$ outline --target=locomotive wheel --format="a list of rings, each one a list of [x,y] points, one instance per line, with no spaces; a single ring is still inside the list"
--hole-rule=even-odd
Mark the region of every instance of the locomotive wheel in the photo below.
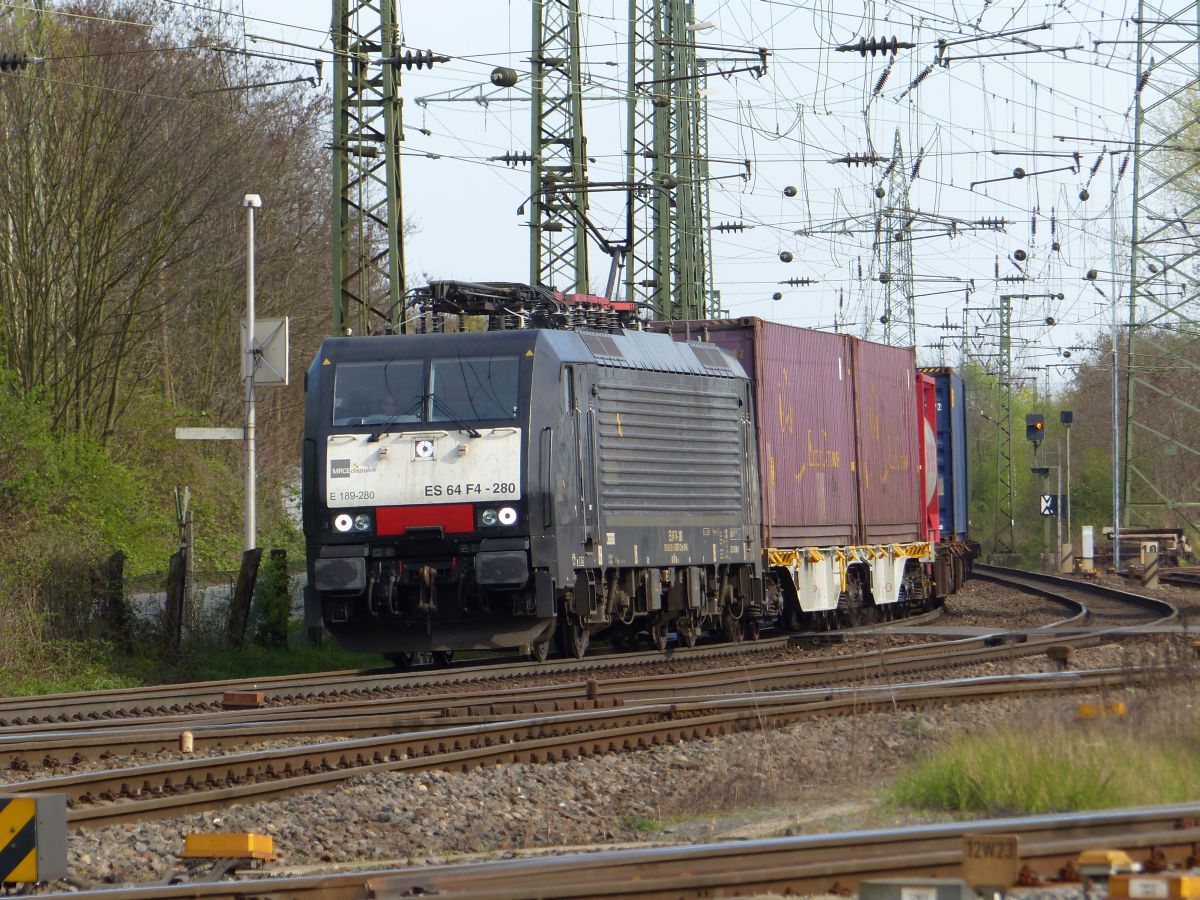
[[[450,665],[453,659],[453,651],[432,651],[432,661],[434,665],[444,667]]]
[[[539,643],[532,644],[531,649],[530,656],[532,660],[539,663],[543,663],[547,661],[549,655],[551,642],[549,638]]]
[[[740,642],[743,638],[743,630],[744,624],[742,619],[734,617],[731,611],[727,609],[722,612],[721,619],[722,632],[724,639],[728,642]]]
[[[564,653],[577,659],[582,659],[586,653],[590,635],[586,625],[576,615],[569,615],[564,617],[561,627],[562,631],[562,642]]]
[[[659,652],[665,652],[668,641],[668,630],[669,624],[665,616],[660,615],[652,619],[649,628],[649,638],[652,647]]]
[[[760,637],[760,620],[752,616],[749,616],[744,619],[744,636],[751,641],[757,641]]]
[[[412,669],[417,660],[417,654],[414,652],[399,652],[397,653],[387,654],[386,657],[391,663],[401,670],[406,671]]]
[[[701,624],[698,614],[693,613],[676,620],[676,631],[683,646],[691,648],[695,646],[701,635]]]

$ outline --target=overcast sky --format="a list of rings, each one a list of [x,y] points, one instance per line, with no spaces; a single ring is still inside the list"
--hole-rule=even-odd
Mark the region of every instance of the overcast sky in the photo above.
[[[970,222],[990,217],[1008,220],[1001,231],[958,227],[955,237],[936,232],[912,243],[922,360],[942,362],[942,351],[928,346],[946,334],[955,345],[944,360],[957,363],[957,341],[966,306],[970,333],[994,336],[994,311],[1000,293],[1048,295],[1018,302],[1013,315],[1031,365],[1065,364],[1061,352],[1109,321],[1108,303],[1082,274],[1095,267],[1108,294],[1111,180],[1124,156],[1100,157],[1132,136],[1133,46],[1110,42],[1133,39],[1134,0],[1060,3],[1022,0],[896,0],[851,7],[836,0],[699,0],[696,19],[716,26],[701,33],[709,56],[730,58],[735,50],[767,47],[771,53],[765,78],[744,74],[710,80],[712,175],[712,221],[744,222],[754,229],[714,238],[716,282],[731,315],[757,315],[804,326],[830,328],[840,319],[856,332],[881,312],[880,259],[872,245],[884,168],[830,163],[845,155],[873,151],[888,158],[898,129],[909,174],[921,159],[910,188],[909,209]],[[505,64],[527,73],[531,34],[529,0],[399,3],[406,46],[451,54],[452,63],[404,76],[407,153],[404,162],[405,209],[419,229],[406,246],[410,277],[528,281],[528,227],[516,210],[530,193],[528,169],[510,169],[487,158],[529,148],[529,116],[523,103],[445,103],[446,92],[486,82],[492,66]],[[627,0],[584,1],[584,66],[593,82],[584,112],[592,179],[624,178],[624,37]],[[328,48],[329,2],[244,0],[248,33]],[[890,59],[835,50],[862,37],[893,36],[918,45]],[[618,204],[598,197],[593,219],[616,236],[622,223]],[[1119,230],[1126,231],[1131,167],[1117,183]],[[949,47],[950,65],[933,67],[937,39],[974,41]],[[594,288],[602,288],[607,259],[594,247],[591,266]],[[779,285],[788,278],[813,278],[809,288]],[[749,160],[751,179],[735,177]]]

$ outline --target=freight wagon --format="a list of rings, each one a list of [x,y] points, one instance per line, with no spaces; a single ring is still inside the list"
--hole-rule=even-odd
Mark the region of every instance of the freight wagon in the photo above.
[[[859,617],[876,607],[885,617],[905,609],[912,601],[933,602],[944,598],[949,581],[937,577],[937,516],[933,468],[922,464],[934,438],[925,432],[933,414],[933,395],[919,390],[912,351],[860,340],[846,335],[804,329],[753,318],[653,323],[650,328],[669,332],[677,341],[698,340],[723,348],[737,358],[753,382],[759,459],[762,530],[768,596],[779,592],[791,626],[832,627],[840,620]]]

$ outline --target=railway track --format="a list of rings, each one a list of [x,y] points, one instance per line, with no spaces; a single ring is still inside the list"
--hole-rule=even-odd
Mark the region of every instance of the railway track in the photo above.
[[[754,895],[768,892],[809,895],[852,892],[862,880],[874,878],[962,877],[962,837],[969,833],[1001,833],[1019,836],[1021,861],[1041,879],[1071,881],[1075,856],[1084,850],[1100,847],[1123,849],[1153,872],[1165,866],[1193,866],[1200,837],[1200,803],[1169,806],[943,824],[895,829],[704,844],[615,850],[528,859],[302,877],[254,877],[232,882],[159,885],[88,892],[92,900],[142,900],[146,898],[375,898],[432,894],[452,898],[558,898],[601,897],[674,898],[682,896]]]
[[[118,750],[148,752],[174,745],[182,721],[189,722],[203,747],[223,749],[236,739],[249,742],[290,737],[299,740],[319,735],[362,735],[336,740],[76,773],[10,783],[11,789],[34,792],[64,791],[71,802],[70,820],[78,827],[177,813],[332,784],[368,772],[388,770],[462,769],[508,761],[543,761],[621,750],[791,722],[806,716],[850,712],[875,705],[973,699],[1018,691],[1059,691],[1120,687],[1139,677],[1167,677],[1165,671],[1126,669],[1034,676],[897,683],[889,681],[902,675],[1041,653],[1056,645],[1087,646],[1103,639],[1095,632],[1064,634],[1053,630],[1019,635],[997,635],[906,646],[816,660],[748,661],[713,669],[522,688],[506,685],[496,691],[324,703],[310,708],[277,707],[134,726],[54,730],[42,725],[0,735],[0,753],[13,769],[78,762]],[[1039,580],[1037,590],[1071,608],[1066,624],[1097,616],[1092,607],[1108,604],[1101,616],[1127,621],[1123,607],[1133,605],[1142,620],[1161,621],[1175,615],[1169,603],[1107,589]],[[1028,584],[1027,575],[991,570],[990,577]]]
[[[29,725],[0,731],[0,764],[18,772],[97,760],[123,754],[162,752],[176,747],[181,729],[190,730],[197,751],[214,751],[266,741],[319,735],[366,736],[480,723],[527,716],[702,696],[716,696],[746,690],[777,690],[855,682],[998,661],[1045,652],[1048,645],[1061,642],[1054,634],[1017,641],[988,636],[884,648],[833,657],[774,660],[743,659],[740,663],[696,671],[578,681],[524,688],[508,685],[449,697],[438,693],[368,700],[330,700],[314,705],[150,717],[138,723],[110,722]],[[1062,622],[1076,623],[1084,613],[1073,606],[1074,613]],[[1095,638],[1075,637],[1077,646],[1097,642]]]
[[[254,800],[332,784],[371,772],[444,770],[465,771],[478,766],[517,762],[539,763],[733,733],[740,730],[782,726],[810,716],[853,713],[877,707],[894,708],[968,701],[1030,692],[1099,691],[1181,676],[1180,670],[1150,667],[983,677],[797,690],[751,690],[670,702],[654,700],[583,711],[460,724],[412,732],[165,762],[36,779],[8,785],[14,790],[30,793],[53,792],[67,795],[71,824],[80,827],[202,810],[237,801]]]

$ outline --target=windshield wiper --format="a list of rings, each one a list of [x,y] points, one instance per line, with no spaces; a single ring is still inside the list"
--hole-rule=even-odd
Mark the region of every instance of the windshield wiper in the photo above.
[[[481,437],[481,433],[458,417],[448,406],[435,395],[430,395],[435,409],[440,410],[452,424],[458,427],[460,431],[464,432],[472,438],[477,438]]]
[[[367,443],[378,442],[387,431],[389,427],[399,423],[401,419],[419,410],[424,401],[424,397],[419,397],[408,409],[394,414],[386,419],[377,430],[373,431],[367,438]]]

